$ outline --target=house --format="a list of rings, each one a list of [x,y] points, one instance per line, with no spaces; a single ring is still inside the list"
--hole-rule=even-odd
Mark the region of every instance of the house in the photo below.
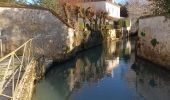
[[[84,0],[83,6],[86,8],[90,6],[95,7],[93,8],[97,11],[103,11],[108,12],[108,15],[110,19],[119,19],[120,17],[120,6],[117,4],[116,4],[115,0]]]

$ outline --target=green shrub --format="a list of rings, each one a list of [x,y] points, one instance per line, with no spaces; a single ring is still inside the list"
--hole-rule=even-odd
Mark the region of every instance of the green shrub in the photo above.
[[[113,29],[113,25],[109,24],[107,26],[106,24],[106,29]]]
[[[79,25],[79,30],[84,30],[85,26],[84,27],[84,23],[80,22]]]
[[[118,26],[121,27],[119,28],[124,27],[124,20],[120,19],[119,21],[118,19]]]
[[[127,18],[125,21],[125,27],[129,27],[130,26],[130,22]]]

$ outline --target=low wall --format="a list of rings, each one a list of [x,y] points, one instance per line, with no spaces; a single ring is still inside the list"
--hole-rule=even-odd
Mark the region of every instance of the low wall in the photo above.
[[[168,69],[170,69],[170,29],[169,24],[170,26],[170,20],[165,18],[164,16],[156,16],[154,17],[147,17],[139,19],[139,31],[138,35],[139,39],[138,44],[137,55],[151,61],[155,63],[163,66]]]

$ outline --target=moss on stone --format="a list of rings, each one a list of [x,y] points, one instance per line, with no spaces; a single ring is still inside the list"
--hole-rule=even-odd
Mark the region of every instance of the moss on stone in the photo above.
[[[156,40],[158,39],[156,39],[155,38],[151,40],[151,43],[154,48],[157,44],[158,44],[160,43]]]

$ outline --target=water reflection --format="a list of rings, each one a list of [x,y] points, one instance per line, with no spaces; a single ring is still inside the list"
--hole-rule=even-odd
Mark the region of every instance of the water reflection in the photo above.
[[[159,70],[154,67],[149,69],[147,61],[142,62],[138,59],[135,63],[135,45],[134,47],[135,42],[133,38],[131,41],[127,40],[119,41],[120,42],[110,41],[106,42],[101,46],[82,52],[75,58],[64,63],[57,64],[51,65],[53,66],[46,74],[45,79],[40,82],[37,86],[32,100],[107,100],[114,100],[112,99],[120,100],[169,100],[170,89],[170,85],[169,81],[170,79],[170,75],[162,70]],[[163,99],[159,98],[159,97],[165,98]]]
[[[137,76],[136,79],[136,88],[137,92],[141,94],[147,100],[170,100],[170,72],[167,71],[163,69],[162,70],[160,66],[157,66],[153,64],[140,59],[137,59],[135,63],[132,67],[135,71]]]

